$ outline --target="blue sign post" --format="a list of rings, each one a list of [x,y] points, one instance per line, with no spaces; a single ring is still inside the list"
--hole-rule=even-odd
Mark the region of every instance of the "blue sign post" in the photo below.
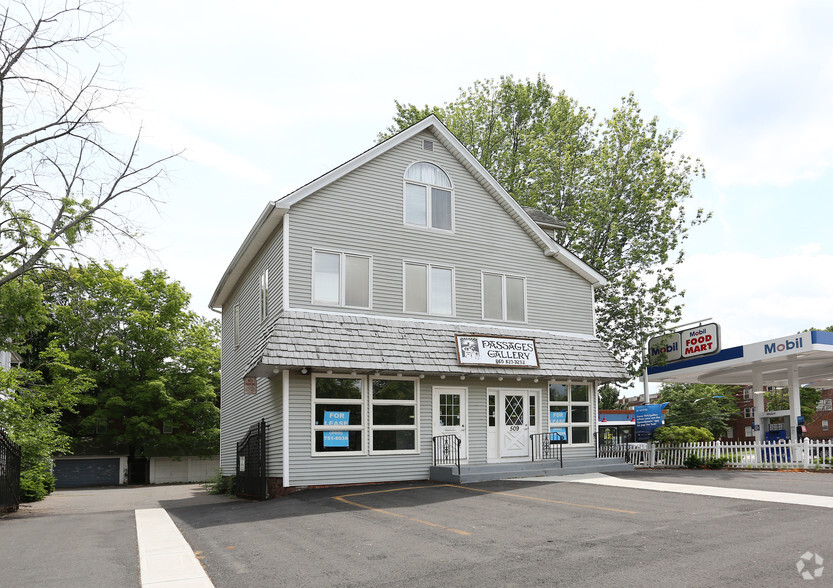
[[[648,404],[650,405],[634,406],[635,420],[635,434],[637,442],[645,442],[649,441],[654,430],[663,424],[662,409],[665,404]]]

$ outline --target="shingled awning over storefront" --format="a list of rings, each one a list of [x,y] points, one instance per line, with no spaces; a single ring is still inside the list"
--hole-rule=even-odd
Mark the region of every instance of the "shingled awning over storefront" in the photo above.
[[[538,330],[380,318],[363,315],[330,314],[301,311],[286,311],[275,320],[250,363],[247,376],[268,377],[283,369],[323,369],[345,372],[401,373],[405,375],[430,374],[588,379],[606,381],[619,381],[629,378],[624,368],[598,339]],[[455,335],[475,335],[534,339],[537,348],[539,368],[500,366],[461,366],[458,362]]]

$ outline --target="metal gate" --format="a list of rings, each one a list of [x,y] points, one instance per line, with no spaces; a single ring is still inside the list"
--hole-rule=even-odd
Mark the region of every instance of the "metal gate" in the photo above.
[[[238,497],[252,498],[260,500],[268,498],[268,491],[266,473],[266,422],[263,418],[259,423],[252,425],[243,439],[237,443],[236,484],[236,493]]]
[[[20,494],[20,477],[21,451],[19,446],[14,444],[2,429],[0,429],[0,513],[18,511]]]

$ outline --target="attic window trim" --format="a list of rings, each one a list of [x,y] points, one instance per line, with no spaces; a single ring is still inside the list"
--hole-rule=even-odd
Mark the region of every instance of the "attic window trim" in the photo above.
[[[406,170],[403,179],[403,223],[407,226],[449,233],[453,233],[455,229],[455,194],[454,187],[448,174],[439,166],[433,163],[424,161],[412,162]]]

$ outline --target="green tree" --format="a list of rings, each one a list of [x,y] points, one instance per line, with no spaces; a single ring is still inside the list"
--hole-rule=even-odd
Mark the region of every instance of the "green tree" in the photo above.
[[[599,401],[598,405],[599,409],[608,410],[616,409],[619,405],[618,405],[620,390],[611,384],[603,384],[599,389]]]
[[[695,426],[683,426],[665,425],[655,429],[652,436],[652,440],[657,444],[676,445],[687,443],[698,443],[714,441],[715,437],[708,428]]]
[[[808,422],[812,420],[815,415],[817,406],[821,398],[821,391],[817,389],[807,386],[800,389],[799,395],[801,415],[803,415]],[[778,390],[764,393],[765,410],[769,411],[789,410],[790,406],[789,395],[789,387]]]
[[[134,239],[138,231],[124,211],[129,200],[134,209],[141,200],[154,204],[153,187],[163,170],[162,166],[169,157],[145,163],[139,159],[139,134],[124,149],[118,148],[119,138],[107,132],[102,121],[106,114],[121,107],[123,98],[114,85],[102,79],[101,66],[84,71],[78,64],[93,63],[115,52],[108,51],[107,32],[120,16],[118,4],[105,0],[82,0],[68,3],[49,0],[10,0],[0,11],[0,188],[0,287],[67,255],[76,256],[85,239],[95,232],[99,238]]]
[[[705,429],[711,432],[714,438],[718,438],[724,434],[730,421],[738,415],[737,399],[734,395],[738,388],[730,386],[699,384],[685,384],[667,383],[662,385],[657,402],[668,403],[665,419],[667,427],[696,427]]]
[[[207,321],[188,309],[190,295],[161,270],[146,271],[139,278],[131,278],[111,265],[89,265],[82,268],[70,268],[69,273],[53,273],[45,282],[50,283],[45,295],[51,303],[52,324],[50,336],[53,344],[67,354],[68,363],[89,376],[95,386],[79,396],[77,413],[64,415],[64,431],[87,449],[124,451],[133,456],[212,455],[218,451],[219,437],[219,326],[217,321]]]
[[[0,427],[8,432],[13,441],[21,446],[21,500],[25,502],[40,500],[54,488],[54,478],[51,473],[51,458],[54,453],[69,452],[70,438],[60,430],[61,415],[74,409],[79,396],[93,385],[88,375],[68,364],[67,355],[52,344],[40,354],[36,369],[14,367],[8,370],[0,370]],[[46,370],[51,374],[50,378],[43,377]]]
[[[641,368],[641,346],[647,335],[680,320],[682,308],[672,270],[684,259],[682,245],[691,229],[709,218],[702,210],[687,211],[692,182],[705,174],[701,163],[677,152],[678,130],[662,130],[656,117],[646,121],[633,94],[626,96],[610,116],[597,123],[595,111],[583,107],[563,93],[556,94],[545,79],[516,81],[511,76],[477,82],[442,107],[418,107],[397,102],[393,125],[379,135],[380,141],[434,112],[516,200],[568,222],[568,228],[560,237],[561,242],[603,273],[610,283],[596,291],[598,333],[635,376]]]

